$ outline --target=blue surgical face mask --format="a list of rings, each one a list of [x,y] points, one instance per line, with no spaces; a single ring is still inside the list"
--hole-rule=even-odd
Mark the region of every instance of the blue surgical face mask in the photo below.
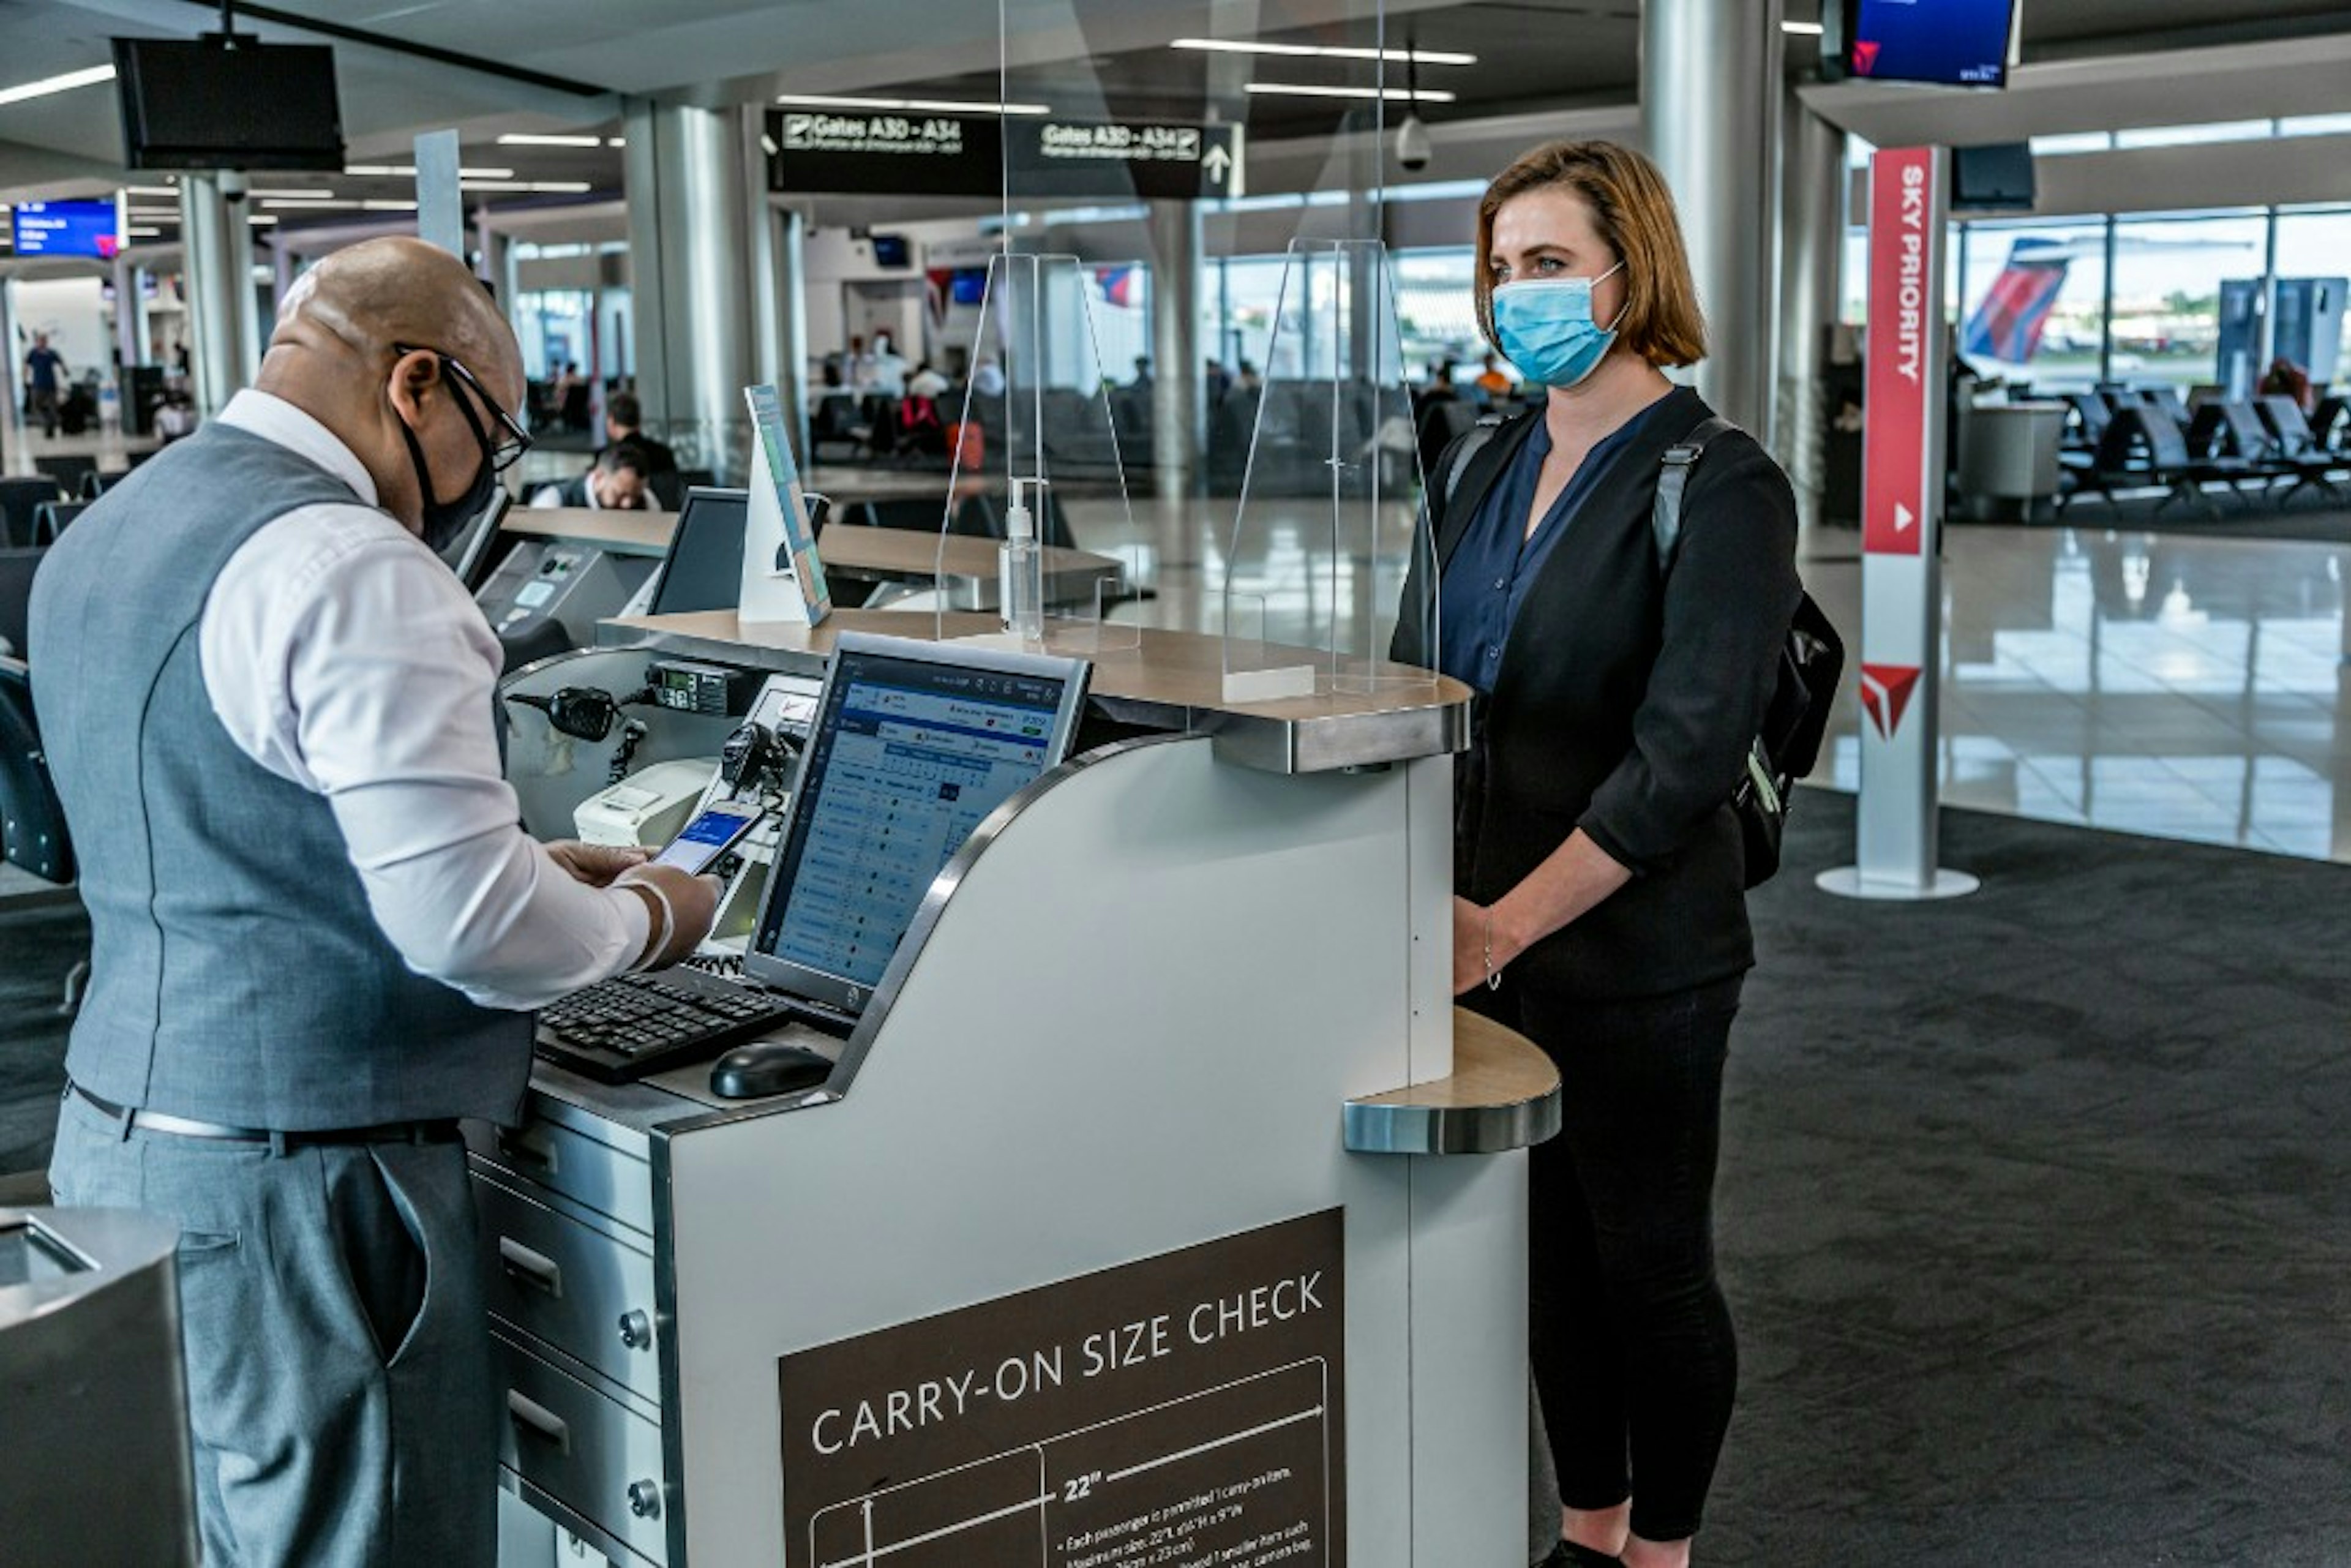
[[[1591,298],[1595,286],[1623,267],[1622,261],[1595,278],[1534,278],[1501,284],[1493,290],[1491,305],[1498,346],[1504,356],[1530,381],[1552,388],[1571,388],[1581,383],[1596,369],[1617,337],[1614,328],[1603,329],[1594,320]]]

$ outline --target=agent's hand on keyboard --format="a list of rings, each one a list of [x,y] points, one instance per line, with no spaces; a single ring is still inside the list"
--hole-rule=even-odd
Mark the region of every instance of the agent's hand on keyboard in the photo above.
[[[652,920],[647,946],[633,967],[640,969],[665,967],[689,956],[713,927],[724,884],[716,877],[691,875],[677,868],[648,862],[628,868],[614,879],[613,886],[636,888],[647,900]]]

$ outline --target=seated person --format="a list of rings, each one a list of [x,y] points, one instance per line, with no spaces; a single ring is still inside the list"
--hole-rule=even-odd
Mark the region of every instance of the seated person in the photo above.
[[[1500,369],[1498,356],[1489,351],[1483,358],[1481,371],[1473,383],[1490,399],[1510,396],[1514,387],[1510,376]]]
[[[642,428],[642,403],[633,392],[615,392],[606,402],[605,422],[606,445],[596,454],[600,459],[609,448],[626,443],[638,447],[647,463],[645,471],[648,476],[676,473],[678,466],[672,447],[646,434]]]
[[[563,507],[622,510],[662,510],[661,505],[649,482],[649,464],[641,448],[624,443],[605,448],[591,469],[566,482],[544,486],[532,497],[531,507],[538,509]]]
[[[928,361],[921,361],[907,381],[907,397],[935,400],[946,394],[951,384],[946,378],[936,371]]]

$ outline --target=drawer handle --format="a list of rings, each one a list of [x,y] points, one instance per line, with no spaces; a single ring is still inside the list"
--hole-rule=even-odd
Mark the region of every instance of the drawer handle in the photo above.
[[[569,1456],[571,1450],[567,1422],[521,1394],[510,1389],[506,1396],[509,1416],[519,1430],[527,1431],[554,1445],[559,1453]]]
[[[560,1299],[563,1293],[560,1268],[554,1260],[507,1237],[500,1237],[498,1248],[503,1271],[514,1281],[543,1291],[551,1297]]]
[[[528,1167],[550,1176],[557,1173],[558,1156],[556,1146],[544,1134],[528,1130],[501,1129],[496,1135],[496,1145],[501,1154],[518,1167]]]
[[[632,1310],[622,1314],[619,1320],[619,1336],[624,1347],[632,1350],[645,1349],[652,1344],[653,1332],[648,1315],[642,1310]]]
[[[658,1518],[660,1511],[660,1487],[653,1479],[640,1479],[630,1483],[626,1493],[632,1514],[638,1519]]]

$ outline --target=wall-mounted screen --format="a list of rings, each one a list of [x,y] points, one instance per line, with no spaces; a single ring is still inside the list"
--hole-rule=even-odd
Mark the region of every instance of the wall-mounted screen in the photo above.
[[[1844,0],[1823,8],[1823,46],[1829,72],[1868,79],[1995,89],[2005,87],[2014,56],[2020,0]]]
[[[120,249],[117,208],[110,201],[68,201],[19,204],[13,208],[13,243],[18,258],[57,257],[113,258]]]

